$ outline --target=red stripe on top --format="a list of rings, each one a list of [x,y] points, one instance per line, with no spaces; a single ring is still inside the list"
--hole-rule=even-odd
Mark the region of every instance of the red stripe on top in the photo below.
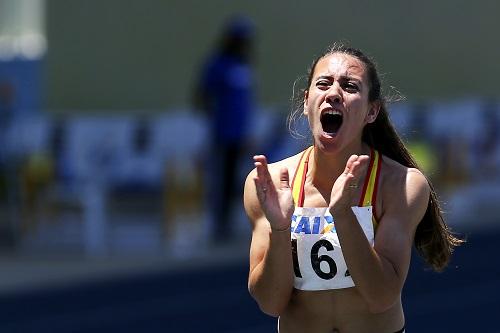
[[[298,207],[303,207],[305,198],[305,192],[304,190],[305,186],[305,182],[308,169],[308,165],[310,154],[313,149],[309,149],[306,158],[304,162],[303,174],[302,175],[301,184],[298,201]]]
[[[293,191],[295,181],[297,174],[297,172],[299,169],[306,153],[309,148],[305,149],[307,150],[304,150],[299,160],[299,162],[294,174],[291,185],[292,191]]]
[[[374,186],[372,199],[373,215],[378,222],[378,220],[376,210],[376,203],[378,188],[379,177],[381,169],[382,161],[382,156],[379,152],[379,157],[377,165],[377,173],[376,173]]]
[[[364,199],[369,182],[372,169],[375,157],[375,152],[374,154],[373,148],[370,148],[370,161],[369,166],[367,170],[363,187],[361,194],[360,202],[359,202],[358,206],[362,207]]]

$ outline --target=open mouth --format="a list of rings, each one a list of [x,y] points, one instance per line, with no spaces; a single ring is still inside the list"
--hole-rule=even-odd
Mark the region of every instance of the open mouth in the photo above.
[[[343,120],[342,112],[341,114],[339,111],[332,110],[331,110],[324,112],[320,117],[320,123],[321,121],[323,131],[327,134],[332,136],[337,134],[342,124]]]

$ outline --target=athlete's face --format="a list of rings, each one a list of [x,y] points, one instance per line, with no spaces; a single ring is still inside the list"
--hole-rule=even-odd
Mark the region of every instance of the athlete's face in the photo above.
[[[330,151],[342,149],[361,143],[362,130],[366,124],[374,121],[378,113],[378,102],[370,103],[368,99],[370,89],[364,64],[356,58],[342,53],[333,53],[319,60],[313,72],[311,83],[306,93],[304,101],[304,113],[308,117],[309,123],[315,143],[321,150]]]

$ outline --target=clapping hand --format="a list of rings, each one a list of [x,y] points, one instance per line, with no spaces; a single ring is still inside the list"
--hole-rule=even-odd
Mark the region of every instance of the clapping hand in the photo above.
[[[275,185],[270,175],[266,157],[263,155],[256,155],[254,158],[257,175],[254,179],[258,199],[263,211],[273,230],[282,231],[289,229],[291,224],[291,219],[294,209],[294,204],[292,195],[292,191],[290,187],[288,169],[284,168],[280,169],[280,179],[278,189]]]

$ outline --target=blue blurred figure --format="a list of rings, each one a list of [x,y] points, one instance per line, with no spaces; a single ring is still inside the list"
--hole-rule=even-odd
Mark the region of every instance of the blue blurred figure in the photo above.
[[[251,60],[252,56],[252,49],[255,33],[253,22],[248,17],[238,16],[229,20],[223,31],[218,47],[205,63],[197,87],[195,98],[196,106],[207,114],[210,123],[211,143],[212,147],[210,156],[206,156],[210,162],[209,197],[212,240],[217,243],[229,240],[233,232],[229,221],[234,197],[240,197],[242,193],[236,193],[235,186],[241,151],[245,148],[247,139],[247,128],[254,106],[254,80]]]

